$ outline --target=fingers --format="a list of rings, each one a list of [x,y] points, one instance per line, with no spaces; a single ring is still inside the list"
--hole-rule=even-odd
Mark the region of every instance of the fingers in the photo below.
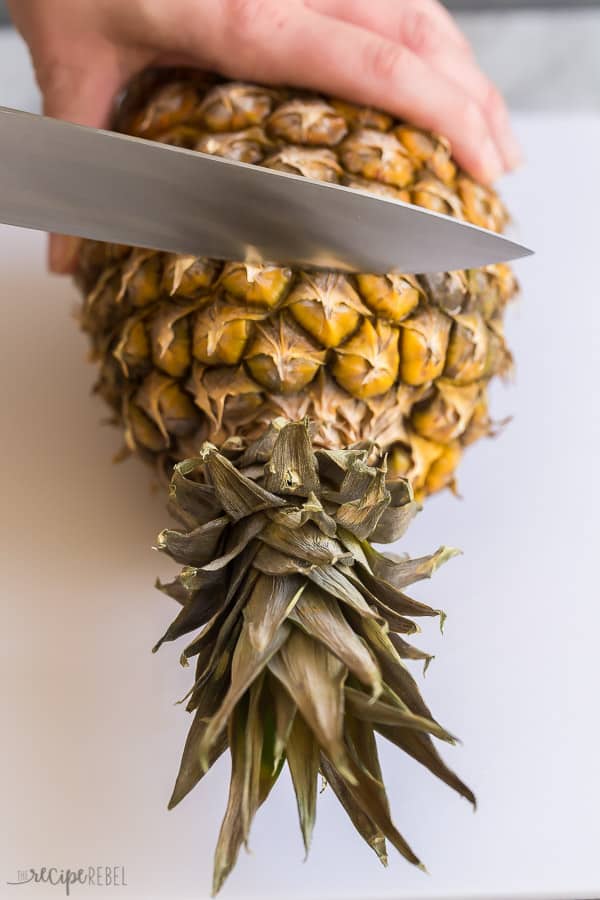
[[[82,65],[78,66],[54,62],[38,68],[37,75],[38,81],[43,97],[44,114],[78,124],[102,128],[108,124],[115,95],[121,86],[118,74],[102,68],[91,69]]]
[[[81,239],[75,237],[55,234],[50,234],[48,238],[48,245],[47,262],[49,271],[53,273],[62,275],[73,274],[76,269],[79,250],[81,243]]]
[[[360,26],[406,47],[430,65],[432,69],[475,101],[488,123],[490,133],[497,147],[504,168],[513,169],[520,161],[520,150],[511,128],[508,112],[502,97],[478,66],[468,42],[448,12],[435,0],[372,0],[368,3],[358,0],[305,0],[307,5],[325,14]]]
[[[102,78],[100,74],[62,65],[48,66],[38,72],[38,79],[43,96],[44,113],[50,116],[79,124],[95,127],[104,127],[108,122],[113,100],[117,87],[108,79]],[[69,236],[50,234],[48,242],[48,269],[55,274],[71,274],[75,271],[81,239]]]
[[[445,134],[450,140],[459,163],[483,181],[491,181],[502,173],[504,166],[487,120],[476,101],[407,48],[350,23],[334,19],[304,7],[294,10],[293,19],[282,14],[264,24],[255,21],[252,33],[228,54],[231,60],[230,71],[236,77],[254,77],[272,83],[290,83],[318,90],[326,90],[353,101],[381,107],[424,128]]]
[[[108,124],[114,98],[121,85],[115,72],[111,73],[110,69],[93,69],[60,63],[40,66],[37,72],[38,82],[42,91],[44,114],[67,121],[94,127],[104,127]],[[55,274],[69,274],[74,272],[77,264],[78,251],[81,243],[79,238],[61,235],[49,235],[48,248],[48,269]]]
[[[479,68],[474,60],[451,50],[447,50],[441,53],[432,55],[428,60],[434,70],[464,90],[479,106],[486,118],[506,169],[511,170],[518,166],[521,161],[521,152],[512,128],[507,107],[500,93]]]
[[[323,14],[358,25],[368,30],[373,31],[390,40],[407,45],[416,52],[430,46],[437,45],[442,41],[447,45],[452,45],[468,54],[472,53],[466,38],[448,11],[435,0],[372,0],[366,3],[362,0],[305,0],[305,5]]]
[[[75,123],[96,127],[104,127],[108,121],[114,95],[112,86],[93,73],[60,64],[47,67],[38,72],[38,81],[42,90],[44,114]],[[63,275],[75,272],[81,239],[69,236],[49,234],[47,261],[50,272]]]

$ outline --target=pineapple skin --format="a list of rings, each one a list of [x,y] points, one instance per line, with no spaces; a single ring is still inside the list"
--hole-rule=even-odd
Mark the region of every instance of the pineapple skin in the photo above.
[[[77,278],[85,297],[80,318],[101,369],[96,389],[114,411],[115,422],[124,427],[126,450],[156,462],[168,474],[175,463],[196,454],[206,439],[218,445],[233,437],[246,442],[257,439],[275,418],[314,420],[316,447],[340,448],[372,440],[387,452],[390,475],[408,477],[418,499],[455,483],[455,472],[465,446],[493,430],[486,403],[489,379],[509,372],[512,360],[503,337],[503,310],[518,288],[511,271],[505,264],[428,276],[317,273],[176,255],[87,241],[83,246]],[[131,86],[116,118],[116,128],[127,133],[229,158],[359,188],[400,199],[500,232],[508,217],[496,194],[457,169],[446,139],[423,132],[384,113],[302,91],[228,82],[185,69],[146,73]]]

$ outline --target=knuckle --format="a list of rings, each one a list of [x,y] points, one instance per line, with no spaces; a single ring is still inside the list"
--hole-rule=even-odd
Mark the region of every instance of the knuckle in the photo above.
[[[444,4],[436,0],[413,0],[414,6],[420,7],[421,11],[429,17],[432,27],[435,26],[435,35],[432,39],[436,42],[436,49],[441,49],[443,43],[450,41],[467,56],[473,56],[472,48],[466,36],[457,24]]]
[[[367,44],[364,54],[364,69],[367,74],[375,78],[375,80],[384,82],[396,80],[404,62],[405,57],[403,48],[390,42],[374,41]]]
[[[471,98],[465,98],[460,101],[458,110],[457,119],[461,124],[463,132],[476,139],[484,137],[487,133],[487,127],[484,115],[476,101]]]
[[[254,44],[264,39],[266,33],[281,27],[287,19],[285,12],[281,5],[271,0],[226,0],[224,12],[226,19],[226,30],[230,39],[235,41],[236,46]]]
[[[425,54],[434,52],[441,47],[441,33],[436,23],[425,9],[412,7],[407,9],[400,26],[401,30],[400,39],[414,52],[418,54]]]
[[[501,94],[494,85],[490,84],[487,90],[484,105],[489,114],[495,119],[499,119],[504,115],[505,107],[504,100]]]

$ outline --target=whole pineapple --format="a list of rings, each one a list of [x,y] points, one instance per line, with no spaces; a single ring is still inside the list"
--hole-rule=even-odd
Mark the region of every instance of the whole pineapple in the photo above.
[[[126,450],[156,462],[171,480],[169,506],[184,530],[162,532],[158,545],[185,568],[165,590],[182,608],[161,642],[204,628],[183,653],[183,663],[196,656],[196,677],[187,708],[195,713],[171,804],[180,801],[228,746],[232,756],[231,792],[216,854],[214,886],[217,891],[247,838],[252,817],[288,760],[307,848],[313,828],[318,771],[333,788],[356,827],[385,863],[385,838],[413,863],[420,861],[391,823],[373,735],[377,730],[473,802],[471,791],[444,765],[430,737],[453,739],[432,717],[402,659],[429,659],[404,639],[417,630],[411,617],[439,613],[405,595],[404,587],[429,575],[455,552],[444,548],[424,559],[408,560],[378,553],[371,544],[399,539],[423,497],[453,483],[463,448],[491,430],[486,401],[486,384],[512,364],[502,333],[503,310],[517,287],[507,266],[432,275],[343,275],[181,256],[89,242],[82,251],[78,279],[85,293],[82,320],[101,368],[97,388],[124,427]],[[304,92],[225,82],[193,71],[150,72],[133,84],[118,113],[117,128],[135,135],[395,197],[498,231],[507,217],[497,196],[456,168],[447,142],[377,111]]]

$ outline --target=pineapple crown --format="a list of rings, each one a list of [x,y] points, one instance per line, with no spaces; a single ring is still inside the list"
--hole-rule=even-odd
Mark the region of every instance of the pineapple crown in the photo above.
[[[218,890],[234,864],[241,845],[247,842],[253,815],[269,793],[287,760],[294,786],[305,847],[308,852],[315,817],[318,773],[330,784],[362,837],[386,863],[386,838],[411,863],[421,862],[391,821],[377,753],[375,731],[386,737],[473,803],[473,793],[443,764],[431,736],[453,744],[454,739],[433,717],[403,659],[430,661],[431,656],[411,646],[405,638],[419,630],[412,618],[442,613],[406,595],[405,587],[430,575],[458,551],[443,547],[428,557],[413,559],[380,553],[370,542],[391,543],[403,535],[417,509],[408,480],[387,478],[385,459],[373,444],[342,450],[313,449],[309,423],[279,419],[253,444],[230,438],[220,449],[207,442],[197,457],[175,465],[170,487],[170,510],[184,530],[165,529],[158,537],[158,548],[184,567],[174,581],[159,588],[182,605],[179,613],[155,647],[199,630],[182,654],[183,665],[196,658],[195,682],[187,697],[187,710],[194,713],[170,807],[182,800],[228,747],[232,758],[230,796],[215,855],[214,890]]]

